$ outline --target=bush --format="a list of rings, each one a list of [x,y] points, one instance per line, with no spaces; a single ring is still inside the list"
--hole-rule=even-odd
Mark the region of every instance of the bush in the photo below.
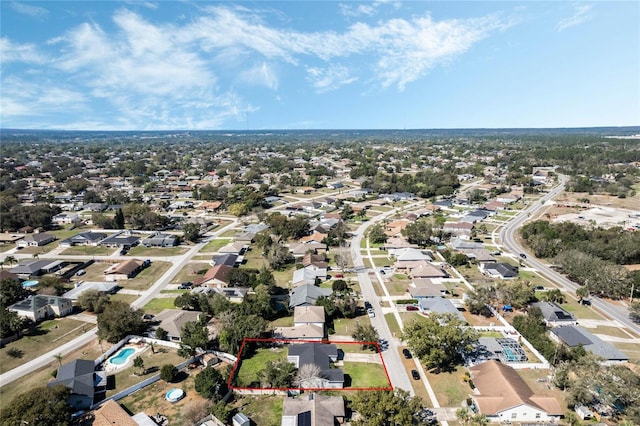
[[[335,291],[344,291],[348,288],[347,284],[344,280],[340,279],[336,279],[332,284],[332,290]]]
[[[402,299],[404,300],[399,300],[395,301],[395,304],[401,305],[412,304],[417,304],[419,300],[415,299]]]
[[[23,351],[16,348],[11,348],[7,351],[7,355],[8,355],[13,358],[22,358],[23,354],[24,355]]]
[[[170,364],[166,364],[162,366],[160,375],[161,379],[167,382],[174,382],[177,378],[179,372],[178,370],[174,365]]]

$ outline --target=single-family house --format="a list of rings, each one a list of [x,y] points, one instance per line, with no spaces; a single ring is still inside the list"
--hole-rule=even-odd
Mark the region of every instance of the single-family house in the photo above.
[[[345,406],[343,398],[339,396],[326,396],[314,393],[295,398],[287,397],[283,402],[281,426],[334,426],[336,423],[343,424],[345,415]]]
[[[409,243],[407,239],[400,235],[395,236],[390,236],[384,244],[384,249],[388,251],[397,250],[407,248],[412,248],[417,249],[420,247],[416,244]]]
[[[9,306],[8,310],[16,312],[20,316],[27,318],[35,322],[51,317],[62,317],[71,313],[73,309],[72,300],[64,297],[44,295],[30,295],[25,299]]]
[[[306,284],[294,288],[291,292],[289,298],[289,307],[294,308],[298,306],[306,306],[315,305],[318,298],[322,296],[327,297],[331,295],[332,291],[330,288],[321,288],[311,284]]]
[[[570,325],[577,325],[577,321],[573,315],[565,310],[556,303],[552,302],[541,301],[530,304],[531,308],[539,308],[542,313],[545,323],[549,327],[556,327]]]
[[[99,242],[99,246],[112,247],[126,247],[128,248],[136,246],[140,242],[140,237],[130,234],[126,232],[122,231],[115,234],[106,238]]]
[[[62,385],[70,389],[71,393],[66,401],[74,410],[88,409],[93,403],[98,401],[104,397],[107,381],[106,374],[101,371],[96,371],[93,360],[76,359],[59,367],[55,379],[48,383],[48,387],[53,387],[57,385]]]
[[[69,213],[63,212],[52,217],[52,223],[59,225],[69,224],[74,223],[80,221],[80,216],[76,213]]]
[[[466,255],[468,259],[473,260],[477,264],[479,269],[483,270],[486,265],[496,263],[497,261],[495,257],[493,257],[489,251],[485,249],[467,249],[461,251]]]
[[[519,276],[517,268],[508,263],[500,262],[490,262],[483,265],[482,271],[486,274],[493,278],[508,279],[513,279]]]
[[[228,244],[220,248],[218,251],[219,254],[235,254],[239,256],[244,254],[248,250],[249,246],[244,242],[240,241],[236,241]]]
[[[37,277],[49,273],[55,272],[67,265],[67,261],[57,260],[43,260],[31,259],[22,262],[8,271],[16,275],[20,278],[27,279],[31,277]]]
[[[302,260],[302,263],[304,267],[312,266],[318,268],[323,268],[326,270],[328,266],[328,262],[326,262],[326,257],[322,254],[306,253]]]
[[[19,247],[36,247],[43,246],[51,242],[55,241],[56,237],[54,235],[46,233],[36,233],[27,235],[22,239],[18,241],[16,245]]]
[[[111,426],[115,425],[122,426],[139,426],[137,422],[115,401],[110,399],[101,405],[99,409],[95,410],[93,414],[94,420],[93,418],[92,426]]]
[[[490,360],[474,366],[469,369],[471,373],[475,389],[471,397],[479,412],[487,416],[490,421],[505,423],[506,422],[538,423],[543,422],[556,423],[565,412],[555,398],[543,395],[535,394],[527,384],[514,369],[495,360]]]
[[[314,284],[321,281],[326,280],[327,274],[327,268],[321,268],[313,265],[309,265],[300,269],[298,269],[293,272],[292,283],[294,287],[295,287],[307,284]]]
[[[409,274],[413,279],[422,278],[444,278],[448,276],[443,270],[436,266],[428,262],[424,262],[424,263],[418,266],[411,269]]]
[[[446,287],[441,283],[435,281],[431,279],[414,279],[408,287],[408,291],[412,298],[416,299],[436,297],[444,297],[447,291]]]
[[[198,286],[217,287],[217,288],[228,287],[229,283],[227,279],[227,274],[234,268],[224,264],[219,264],[209,269],[201,278],[194,280],[194,285]]]
[[[106,294],[113,294],[117,292],[120,287],[116,283],[112,282],[83,282],[79,283],[72,289],[63,294],[63,297],[70,299],[74,301],[78,299],[81,294],[87,291],[92,290],[98,291],[99,293]]]
[[[292,255],[296,258],[300,258],[304,257],[308,253],[314,253],[316,254],[321,253],[325,253],[327,250],[327,245],[322,243],[315,242],[311,242],[303,243],[297,242],[299,243],[291,243],[289,246],[289,250]]]
[[[287,361],[293,363],[297,370],[307,365],[313,365],[319,372],[318,376],[310,378],[301,383],[300,388],[305,389],[316,389],[343,388],[344,384],[344,372],[340,369],[334,368],[330,368],[330,363],[338,361],[338,350],[337,346],[333,344],[313,343],[302,343],[288,346]]]
[[[566,325],[552,328],[550,332],[550,337],[554,340],[570,348],[576,348],[581,345],[585,350],[594,354],[602,359],[601,364],[606,365],[627,362],[630,358],[619,350],[610,344],[605,342],[582,327],[574,325]]]
[[[450,314],[462,321],[466,323],[467,321],[458,309],[453,303],[450,299],[446,299],[441,297],[434,297],[430,298],[425,298],[419,299],[418,304],[418,308],[420,312],[427,315],[432,313],[437,314]]]
[[[145,247],[172,247],[178,245],[178,237],[174,235],[158,232],[156,232],[141,241],[141,245]]]
[[[449,233],[462,239],[469,239],[472,231],[475,225],[471,222],[459,221],[457,222],[448,222],[444,224],[443,228],[443,232]]]
[[[79,233],[60,242],[60,246],[64,247],[79,246],[85,245],[86,246],[97,246],[100,241],[101,241],[108,236],[104,233],[88,231],[84,231]]]
[[[130,279],[136,276],[139,272],[143,270],[145,266],[145,262],[137,259],[129,259],[114,265],[112,265],[104,271],[105,281],[110,282]]]
[[[294,308],[294,327],[277,327],[274,331],[274,337],[283,339],[292,340],[300,339],[303,340],[312,340],[321,341],[325,335],[325,314],[324,307],[320,306],[299,306]]]
[[[182,329],[187,322],[199,322],[203,317],[203,312],[197,311],[191,311],[176,309],[165,309],[155,316],[154,321],[158,322],[158,325],[153,328],[161,328],[167,332],[167,339],[171,341],[180,341]]]
[[[315,231],[313,231],[312,234],[303,237],[299,239],[299,242],[304,243],[308,243],[312,242],[321,243],[328,236],[326,235],[328,234]]]
[[[235,267],[240,265],[245,257],[234,254],[220,254],[218,255],[214,255],[211,262],[212,266],[223,265],[229,266],[231,267]]]

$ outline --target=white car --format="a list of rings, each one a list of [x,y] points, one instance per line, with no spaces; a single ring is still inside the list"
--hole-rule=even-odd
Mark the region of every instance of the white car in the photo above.
[[[370,307],[367,311],[369,317],[373,318],[374,316],[375,318],[375,311],[371,308]]]

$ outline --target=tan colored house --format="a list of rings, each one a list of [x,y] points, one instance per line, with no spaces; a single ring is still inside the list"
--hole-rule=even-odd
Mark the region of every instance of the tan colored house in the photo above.
[[[420,265],[411,269],[409,273],[410,276],[415,279],[420,278],[443,278],[447,276],[441,269],[425,261]]]
[[[131,259],[124,261],[110,267],[104,272],[105,276],[105,281],[110,282],[115,281],[126,280],[135,277],[143,268],[144,262],[140,260],[136,259]]]
[[[564,412],[556,398],[543,395],[535,394],[527,384],[514,369],[495,360],[491,360],[470,368],[473,381],[476,387],[474,392],[471,396],[480,413],[486,415],[491,421],[500,422],[524,422],[528,423],[549,422],[556,423]]]
[[[124,409],[116,402],[110,399],[102,405],[99,409],[94,412],[94,419],[92,425],[95,426],[111,426],[115,425],[122,426],[139,426]]]
[[[282,426],[301,425],[299,424],[319,426],[334,426],[337,421],[340,425],[344,422],[345,412],[345,406],[343,398],[338,396],[329,397],[314,393],[308,395],[296,398],[285,398],[283,405]]]
[[[276,338],[296,340],[310,340],[321,341],[325,335],[325,311],[323,306],[298,306],[294,308],[294,327],[278,327],[273,331]]]
[[[228,283],[227,276],[229,272],[234,268],[224,264],[220,264],[211,268],[207,271],[203,277],[194,281],[194,285],[198,286],[198,285],[202,286],[213,287],[219,288],[228,287]]]
[[[154,320],[160,323],[157,328],[161,328],[166,331],[168,340],[175,341],[181,341],[181,332],[184,325],[189,322],[197,322],[203,317],[203,312],[197,311],[189,311],[178,309],[166,309],[155,316]]]

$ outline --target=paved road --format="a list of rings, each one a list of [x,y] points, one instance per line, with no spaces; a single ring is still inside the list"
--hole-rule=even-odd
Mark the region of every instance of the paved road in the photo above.
[[[388,326],[381,309],[378,296],[376,294],[367,269],[365,268],[360,249],[361,242],[364,234],[367,228],[375,223],[384,219],[396,213],[395,209],[375,217],[359,227],[351,241],[351,255],[353,260],[354,268],[363,268],[363,272],[358,272],[358,278],[362,293],[364,299],[370,302],[376,314],[374,318],[371,318],[371,323],[378,332],[380,338],[385,339],[388,343],[388,349],[382,353],[383,358],[393,387],[403,389],[408,391],[414,396],[414,392],[412,386],[399,354],[398,349],[400,345],[398,339],[393,336]]]
[[[561,175],[559,185],[555,187],[538,201],[531,204],[509,222],[500,232],[500,238],[505,249],[516,254],[526,252],[515,238],[516,232],[528,218],[533,216],[544,204],[547,200],[551,200],[564,190],[569,177]],[[629,312],[627,308],[593,296],[592,301],[592,307],[599,310],[613,320],[618,322],[633,331],[640,334],[640,326],[629,319]],[[562,287],[566,291],[573,293],[580,286],[552,269],[546,264],[530,255],[524,262],[528,266],[535,268],[538,272],[546,277],[551,281]]]
[[[9,371],[0,376],[0,387],[12,382],[33,371],[48,365],[54,360],[54,355],[60,354],[65,355],[91,342],[96,337],[97,327],[93,329],[57,348],[52,350],[41,356]],[[185,254],[171,257],[172,266],[146,291],[141,292],[140,297],[130,304],[132,306],[138,308],[143,306],[158,295],[189,261],[207,242],[203,242],[195,245]],[[219,229],[214,233],[207,236],[214,237],[223,233],[237,225],[237,220],[222,228]]]

